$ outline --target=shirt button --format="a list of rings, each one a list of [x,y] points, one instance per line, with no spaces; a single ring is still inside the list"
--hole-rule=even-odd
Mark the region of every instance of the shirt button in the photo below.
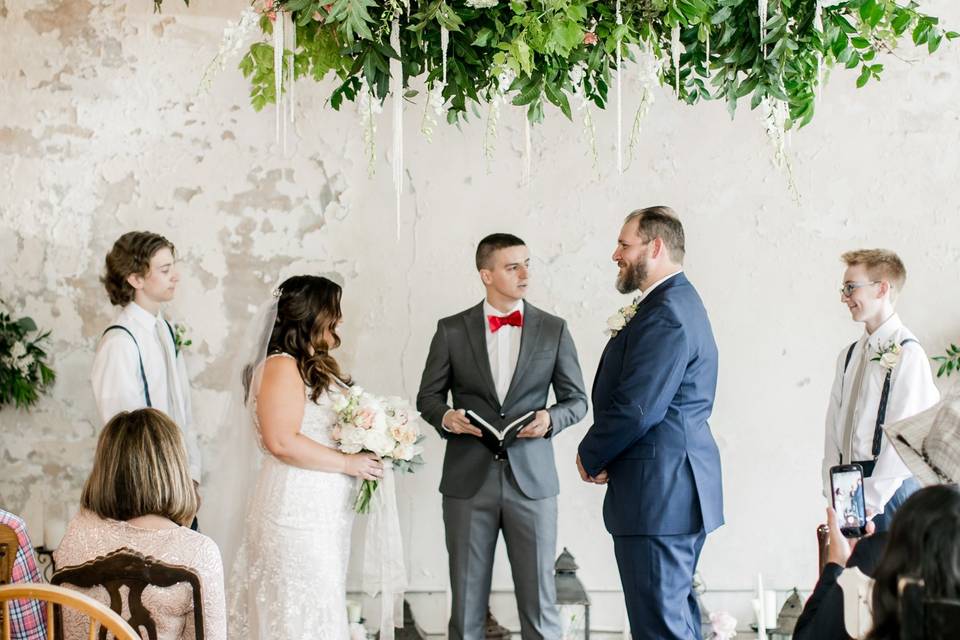
[[[505,414],[504,413],[500,413],[500,417],[503,418],[505,418]]]

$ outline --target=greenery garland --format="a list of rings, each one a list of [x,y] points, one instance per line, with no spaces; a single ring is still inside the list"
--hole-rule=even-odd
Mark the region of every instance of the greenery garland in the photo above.
[[[675,89],[679,99],[691,105],[701,100],[725,100],[732,116],[741,100],[748,100],[752,110],[765,101],[788,107],[787,129],[810,123],[825,69],[838,66],[859,71],[855,85],[861,87],[884,72],[878,56],[894,51],[906,38],[934,53],[944,38],[954,39],[960,34],[942,29],[938,18],[919,12],[917,2],[898,0],[575,0],[405,0],[301,0],[256,0],[261,32],[269,36],[279,15],[289,13],[296,27],[296,51],[283,55],[284,74],[292,60],[294,77],[321,81],[331,73],[339,80],[329,99],[336,110],[347,100],[356,101],[364,87],[380,102],[392,93],[389,60],[402,61],[403,94],[408,100],[417,95],[409,86],[417,78],[431,96],[439,92],[450,124],[467,118],[475,106],[505,98],[525,109],[530,122],[541,123],[548,102],[572,119],[571,98],[577,96],[605,109],[619,50],[625,65],[642,46],[659,58],[658,81]],[[276,101],[273,45],[267,40],[253,44],[239,64],[251,84],[250,102],[257,111]],[[390,32],[395,21],[400,27],[399,49],[390,46]],[[440,45],[449,36],[447,51]]]

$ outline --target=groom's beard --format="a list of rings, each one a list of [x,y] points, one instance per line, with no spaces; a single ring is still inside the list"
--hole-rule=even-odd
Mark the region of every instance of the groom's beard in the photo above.
[[[648,271],[645,257],[633,264],[628,264],[625,270],[622,274],[618,274],[616,282],[616,288],[622,294],[628,294],[640,289],[641,284],[646,280]]]

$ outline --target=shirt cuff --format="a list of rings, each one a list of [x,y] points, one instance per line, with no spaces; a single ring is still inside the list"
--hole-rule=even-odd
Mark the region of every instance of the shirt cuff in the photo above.
[[[455,411],[456,410],[450,409],[448,409],[442,416],[440,425],[443,430],[449,433],[453,433],[444,423],[447,415]]]

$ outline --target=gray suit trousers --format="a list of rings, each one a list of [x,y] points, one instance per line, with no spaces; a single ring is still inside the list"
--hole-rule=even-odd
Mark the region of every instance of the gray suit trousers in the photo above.
[[[555,640],[561,637],[553,571],[557,532],[557,497],[530,499],[520,492],[506,459],[490,463],[486,478],[478,492],[471,498],[443,497],[443,517],[445,526],[452,592],[452,605],[448,640],[485,640],[484,623],[490,594],[495,547],[502,528],[511,567],[521,625],[522,640]]]

